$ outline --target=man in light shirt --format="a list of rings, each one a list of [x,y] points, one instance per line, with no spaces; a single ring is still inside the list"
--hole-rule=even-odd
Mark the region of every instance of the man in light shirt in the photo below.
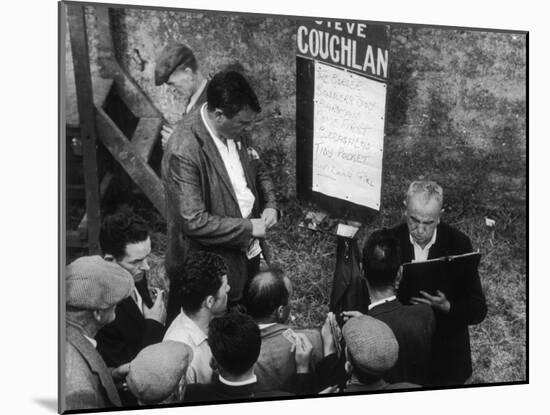
[[[462,384],[472,375],[472,366],[468,325],[478,324],[484,320],[487,312],[486,302],[477,268],[458,271],[447,278],[450,284],[446,292],[439,291],[433,295],[420,291],[421,297],[413,297],[413,303],[430,305],[434,311],[437,325],[432,352],[430,382],[434,385],[453,385]],[[404,199],[404,214],[405,222],[393,229],[401,248],[401,263],[423,260],[472,252],[473,248],[469,238],[465,234],[440,220],[443,210],[443,188],[433,181],[414,181],[410,185]]]
[[[251,146],[246,129],[251,126],[260,108],[256,95],[244,77],[236,71],[226,71],[215,74],[207,88],[207,103],[179,123],[166,149],[162,163],[162,173],[167,199],[167,229],[168,243],[166,255],[166,269],[175,266],[192,251],[202,250],[217,253],[223,258],[228,268],[228,281],[232,288],[229,299],[231,307],[240,303],[246,282],[259,270],[261,248],[259,239],[265,238],[267,229],[271,228],[278,220],[274,186],[258,154]]]
[[[161,51],[156,61],[155,70],[155,85],[159,86],[163,84],[173,87],[177,94],[185,97],[187,103],[183,116],[185,116],[197,109],[206,101],[206,93],[208,80],[202,73],[192,50],[188,47],[180,43],[168,43]],[[168,141],[173,133],[173,126],[169,125],[163,125],[161,132],[162,148],[165,149]]]
[[[170,289],[174,291],[173,297],[178,303],[180,312],[170,325],[164,337],[163,341],[178,341],[189,345],[193,352],[193,358],[189,365],[186,375],[186,383],[211,383],[213,372],[210,363],[212,355],[208,341],[208,330],[210,322],[214,317],[222,315],[226,312],[228,294],[230,287],[227,281],[227,269],[221,257],[215,254],[200,251],[189,255],[183,263],[169,269],[169,277],[172,282]]]
[[[156,289],[156,297],[154,302],[149,291],[146,273],[149,269],[148,259],[151,252],[151,242],[148,228],[144,220],[127,208],[122,208],[114,213],[106,216],[103,221],[100,233],[100,242],[104,255],[104,259],[129,272],[133,276],[134,285],[131,295],[118,304],[115,320],[101,329],[96,336],[98,343],[98,350],[107,364],[111,366],[117,366],[130,362],[144,347],[162,341],[165,331],[166,308],[164,302],[164,292]],[[135,398],[126,391],[121,391],[121,397],[125,405],[136,404]]]

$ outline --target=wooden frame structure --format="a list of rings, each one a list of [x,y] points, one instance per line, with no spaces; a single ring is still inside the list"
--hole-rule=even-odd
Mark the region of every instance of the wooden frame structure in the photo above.
[[[90,254],[100,253],[99,234],[101,215],[101,200],[113,178],[113,173],[106,171],[100,181],[100,167],[98,163],[97,144],[102,143],[109,152],[161,214],[165,216],[165,197],[161,180],[148,163],[154,145],[158,139],[164,120],[160,112],[118,62],[115,55],[108,7],[94,5],[96,14],[99,37],[98,53],[101,76],[91,75],[84,5],[76,3],[64,3],[60,12],[67,15],[74,68],[74,91],[68,91],[68,95],[75,94],[78,111],[65,120],[67,137],[79,137],[82,142],[83,170],[86,211],[76,230],[67,230],[66,235],[67,247],[87,248]],[[137,127],[129,140],[104,109],[107,98],[114,93],[119,97],[138,120]],[[71,105],[69,98],[65,97],[65,105]]]

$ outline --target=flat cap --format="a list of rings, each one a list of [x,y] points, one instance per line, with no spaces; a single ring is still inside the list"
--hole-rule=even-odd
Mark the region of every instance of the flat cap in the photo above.
[[[348,320],[343,327],[342,332],[349,353],[355,366],[364,373],[376,376],[381,376],[393,367],[397,361],[399,346],[392,330],[387,324],[370,316],[365,315]]]
[[[154,344],[142,349],[130,364],[129,372],[126,378],[127,385],[132,394],[143,404],[153,404],[160,403],[171,395],[176,389],[181,380],[185,375],[188,366],[193,357],[193,351],[189,346],[181,342],[173,341],[165,341],[160,343]]]
[[[104,260],[101,256],[87,256],[79,258],[66,267],[66,305],[74,308],[95,310],[98,309],[106,309],[115,305],[125,298],[129,296],[132,291],[134,286],[134,282],[130,273],[115,263]]]
[[[191,49],[183,44],[177,43],[170,43],[163,48],[157,58],[155,68],[155,85],[159,86],[166,82],[175,69],[181,64],[185,64],[194,71],[197,69],[197,65],[195,57]]]

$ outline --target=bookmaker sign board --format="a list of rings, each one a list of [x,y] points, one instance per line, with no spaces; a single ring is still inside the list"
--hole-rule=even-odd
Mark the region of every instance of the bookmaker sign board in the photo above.
[[[297,26],[297,142],[298,154],[297,163],[299,195],[307,200],[317,202],[335,214],[342,213],[342,207],[353,210],[369,209],[379,210],[382,184],[382,166],[389,54],[389,27],[382,25],[372,25],[361,22],[312,21]]]

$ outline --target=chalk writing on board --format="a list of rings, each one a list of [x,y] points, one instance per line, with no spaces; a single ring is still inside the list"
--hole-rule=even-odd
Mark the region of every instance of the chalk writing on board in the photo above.
[[[315,67],[313,160],[313,190],[331,196],[375,209],[379,209],[380,205],[386,88],[385,84],[317,62]]]

